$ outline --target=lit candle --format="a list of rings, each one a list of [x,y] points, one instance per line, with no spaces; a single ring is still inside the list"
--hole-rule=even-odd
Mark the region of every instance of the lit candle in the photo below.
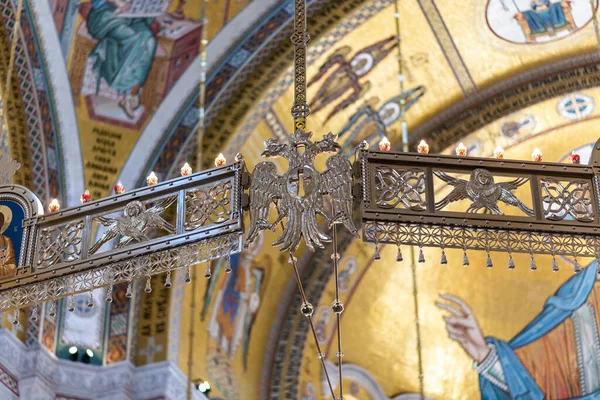
[[[149,186],[156,185],[158,182],[158,178],[154,172],[153,171],[147,176],[146,181]]]
[[[419,153],[424,154],[428,154],[429,152],[429,145],[423,140],[422,139],[417,147],[418,154]]]
[[[531,155],[532,160],[536,162],[542,162],[543,158],[542,152],[538,149],[540,148],[535,148]]]
[[[456,149],[456,155],[460,157],[463,157],[467,156],[467,149],[465,145],[464,145],[461,141]]]
[[[380,141],[379,145],[379,149],[382,151],[390,151],[391,149],[391,144],[389,140],[385,137]]]
[[[501,146],[497,146],[493,153],[494,158],[499,159],[503,159],[504,157],[504,150]]]
[[[188,176],[192,174],[193,172],[193,171],[189,164],[186,162],[181,168],[180,173],[181,171],[181,176]]]
[[[215,162],[215,166],[217,167],[221,167],[225,165],[226,165],[227,160],[226,159],[222,153],[221,153],[216,157]]]
[[[82,204],[84,204],[90,202],[92,199],[92,197],[89,191],[90,190],[85,190],[85,192],[81,195],[80,200]]]
[[[574,164],[580,164],[580,156],[577,154],[573,152],[572,152],[569,158],[571,163]]]
[[[52,199],[48,207],[48,209],[51,213],[56,212],[60,210],[60,204],[57,199]]]
[[[119,195],[120,194],[124,193],[125,189],[125,188],[121,181],[120,181],[114,186],[113,190],[114,189],[115,194]]]

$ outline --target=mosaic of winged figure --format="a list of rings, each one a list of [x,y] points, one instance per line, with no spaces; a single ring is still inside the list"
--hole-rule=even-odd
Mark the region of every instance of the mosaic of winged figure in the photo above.
[[[352,193],[352,168],[350,162],[339,152],[341,148],[334,135],[330,133],[324,136],[323,140],[313,143],[310,139],[312,134],[298,130],[295,134],[290,136],[290,144],[282,143],[275,139],[269,139],[265,144],[264,157],[282,157],[288,160],[289,167],[286,173],[281,176],[276,174],[277,170],[274,163],[267,161],[257,164],[253,172],[250,188],[250,214],[251,222],[246,244],[253,242],[261,231],[268,229],[274,231],[279,223],[286,219],[282,234],[272,245],[281,246],[281,250],[295,251],[303,238],[309,250],[313,251],[317,248],[324,248],[324,243],[331,241],[330,237],[320,231],[317,216],[320,215],[328,221],[330,227],[335,224],[342,224],[354,235],[358,237],[358,232],[352,219],[353,198]],[[326,160],[327,170],[321,173],[314,168],[314,158],[321,153],[337,153]],[[324,211],[324,197],[327,193],[331,199],[333,214],[330,218]],[[278,218],[273,222],[268,222],[269,214],[273,203],[277,204]]]
[[[133,240],[140,242],[149,240],[146,231],[150,229],[161,229],[171,233],[175,232],[175,227],[160,216],[166,209],[176,201],[176,197],[170,197],[157,202],[155,205],[147,209],[145,205],[139,201],[134,201],[126,205],[122,216],[114,218],[100,217],[96,219],[107,228],[99,240],[89,249],[89,255],[94,254],[106,243],[118,237],[116,248],[121,248],[127,245]]]
[[[440,210],[450,203],[466,199],[470,199],[472,203],[465,212],[474,213],[482,209],[487,210],[493,214],[500,215],[505,215],[498,207],[498,200],[518,208],[529,216],[534,216],[534,211],[527,206],[511,192],[529,181],[529,178],[520,178],[507,182],[495,183],[493,175],[485,169],[480,168],[473,171],[469,181],[463,179],[455,178],[441,171],[435,171],[434,175],[455,188],[443,199],[435,204],[436,210]]]
[[[371,88],[369,80],[361,84],[360,80],[373,70],[397,45],[397,39],[392,36],[357,51],[357,53],[348,60],[351,50],[350,46],[345,46],[335,51],[320,68],[318,73],[307,83],[309,87],[315,84],[331,71],[330,75],[324,80],[310,104],[311,110],[315,113],[332,103],[342,100],[328,115],[325,122],[329,121],[335,115],[359,99]]]

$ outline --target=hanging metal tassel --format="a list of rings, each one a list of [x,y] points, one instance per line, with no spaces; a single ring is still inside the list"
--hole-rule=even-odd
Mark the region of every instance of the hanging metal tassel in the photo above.
[[[86,306],[89,308],[93,308],[94,306],[94,304],[93,291],[91,291],[90,290],[88,299],[86,301]]]
[[[423,250],[420,246],[419,250],[419,254],[418,261],[420,263],[425,263],[425,257],[423,251]]]
[[[185,282],[186,283],[192,282],[191,281],[191,266],[188,265],[186,269]]]
[[[515,264],[513,259],[512,254],[509,254],[508,267],[509,270],[511,270],[515,269]]]
[[[446,255],[445,250],[442,250],[441,259],[440,263],[442,264],[440,265],[446,265],[448,264]]]
[[[375,261],[379,261],[381,258],[378,244],[376,242],[375,247],[374,257],[373,257]]]
[[[491,257],[489,253],[487,253],[486,267],[488,268],[492,268],[493,267],[493,263]]]
[[[232,272],[231,261],[231,256],[228,256],[226,262],[227,262],[225,270],[226,273],[228,274]]]
[[[553,254],[552,270],[553,272],[557,272],[559,271],[559,267],[555,257]]]
[[[49,313],[48,313],[50,317],[55,317],[56,315],[56,301],[52,301],[51,300],[50,305]]]
[[[151,278],[152,277],[148,276],[146,281],[145,290],[144,288],[145,293],[150,293],[152,292],[151,283]]]
[[[171,273],[170,269],[167,273],[164,285],[166,288],[170,288],[172,287],[171,280]]]
[[[581,266],[579,264],[576,256],[575,255],[574,262],[574,273],[577,274],[581,272],[582,270]]]
[[[396,260],[397,262],[401,262],[403,261],[403,257],[401,249],[399,245],[397,247],[397,255]]]
[[[14,326],[19,325],[20,321],[19,320],[20,314],[20,310],[17,308],[15,311],[14,317],[12,322]]]
[[[537,268],[533,254],[531,254],[530,269],[532,271],[538,270],[537,269]]]
[[[464,250],[463,262],[463,266],[467,267],[468,266],[470,265],[468,257],[466,250]]]
[[[71,295],[70,297],[68,311],[70,312],[74,312],[75,310],[75,299],[74,295]]]
[[[105,296],[105,301],[108,303],[112,303],[113,301],[113,286],[114,285],[110,284],[107,289],[106,298]]]
[[[36,322],[38,319],[38,305],[36,304],[32,306],[31,315],[32,313],[31,317],[32,321]]]
[[[133,297],[132,288],[132,281],[129,281],[127,287],[126,293],[126,297],[130,299]]]
[[[207,279],[211,278],[212,274],[211,269],[211,265],[209,261],[206,265],[204,277],[205,276],[206,280]]]

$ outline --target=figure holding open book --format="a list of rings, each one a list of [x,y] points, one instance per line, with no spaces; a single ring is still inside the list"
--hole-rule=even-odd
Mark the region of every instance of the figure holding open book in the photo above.
[[[134,112],[140,105],[140,91],[146,82],[154,58],[157,42],[151,27],[154,18],[125,18],[121,15],[129,10],[130,4],[121,0],[91,0],[92,7],[87,18],[87,27],[89,34],[98,41],[90,56],[94,59],[93,70],[97,78],[97,83],[99,87],[101,77],[114,89],[124,95],[118,104],[130,118],[134,118]]]

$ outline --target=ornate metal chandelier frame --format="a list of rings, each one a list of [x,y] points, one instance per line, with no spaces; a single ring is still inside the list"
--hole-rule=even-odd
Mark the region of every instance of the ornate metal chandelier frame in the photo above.
[[[295,101],[291,111],[294,118],[294,131],[284,144],[272,138],[265,145],[264,157],[283,157],[288,161],[289,169],[279,176],[274,163],[261,162],[249,173],[241,156],[234,163],[116,195],[45,215],[40,201],[26,188],[14,185],[4,175],[14,174],[14,165],[0,156],[0,200],[14,202],[24,209],[22,244],[16,272],[0,278],[0,310],[33,306],[50,300],[56,313],[56,299],[69,297],[106,286],[106,301],[112,301],[112,285],[146,278],[146,291],[151,291],[150,276],[166,272],[165,286],[171,286],[171,271],[184,267],[190,281],[191,265],[233,255],[243,250],[243,209],[251,216],[245,245],[253,241],[261,231],[282,229],[274,244],[287,252],[303,301],[301,312],[308,319],[332,397],[336,398],[312,320],[314,308],[306,296],[298,268],[295,253],[303,242],[308,250],[324,249],[327,243],[332,243],[332,266],[335,278],[335,299],[331,307],[337,318],[339,399],[343,398],[341,320],[344,306],[339,297],[337,225],[342,225],[359,238],[353,215],[354,207],[360,203],[363,241],[375,243],[375,258],[379,258],[379,244],[397,244],[401,261],[400,245],[442,248],[442,264],[447,262],[444,249],[456,248],[464,250],[463,264],[468,265],[467,250],[485,250],[488,254],[488,266],[492,266],[490,252],[523,253],[531,254],[530,269],[536,269],[534,254],[566,255],[575,257],[575,272],[579,270],[577,256],[600,256],[600,179],[597,168],[600,161],[600,140],[595,144],[590,165],[567,164],[380,151],[372,151],[361,145],[354,165],[340,153],[340,148],[331,132],[315,143],[306,129],[306,119],[310,113],[306,95],[306,49],[309,38],[306,28],[306,0],[295,0],[295,31],[291,39],[294,45]],[[325,171],[318,171],[313,160],[320,153],[329,153]],[[468,206],[467,211],[454,211],[447,205],[463,200]],[[161,217],[172,210],[176,216],[174,225]],[[436,192],[436,179],[451,191]],[[270,218],[273,208],[278,213],[275,219]],[[419,261],[425,261],[421,251]]]

